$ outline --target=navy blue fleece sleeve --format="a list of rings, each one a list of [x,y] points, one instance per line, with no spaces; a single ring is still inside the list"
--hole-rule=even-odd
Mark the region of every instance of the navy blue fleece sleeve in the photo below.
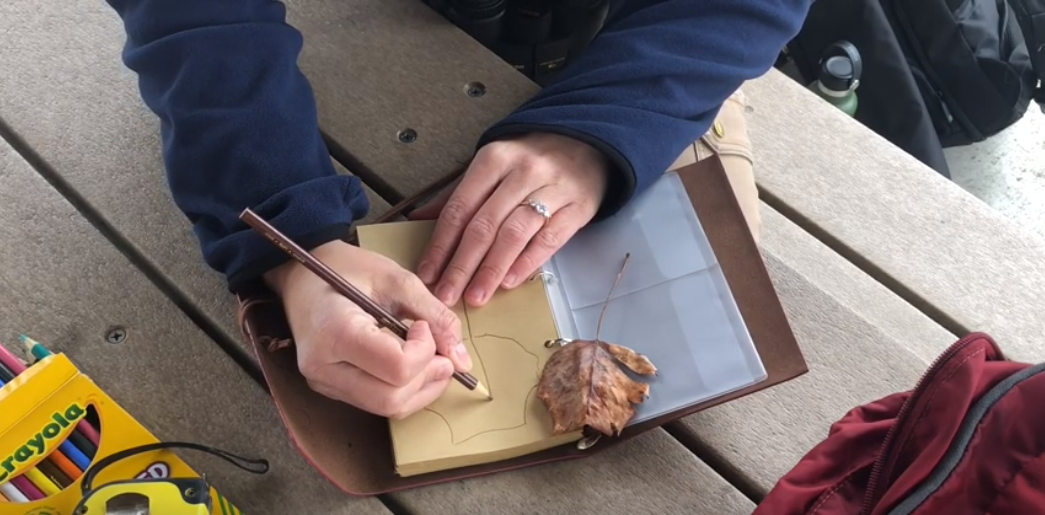
[[[295,63],[302,46],[301,34],[285,22],[285,5],[272,0],[106,0],[123,20],[127,38],[123,54],[124,63],[138,75],[140,92],[145,104],[160,118],[163,156],[168,182],[174,201],[190,220],[208,265],[225,275],[232,290],[286,259],[285,255],[237,219],[247,206],[307,248],[344,236],[351,222],[365,215],[369,207],[359,179],[336,174],[318,127],[317,113],[311,87]]]
[[[571,63],[555,81],[499,123],[487,130],[478,142],[480,146],[495,139],[531,131],[555,132],[581,139],[606,153],[618,168],[597,219],[614,213],[635,194],[644,190],[680,155],[684,147],[706,133],[724,101],[748,79],[756,78],[768,71],[787,42],[798,33],[812,0],[692,0],[632,1],[626,3],[576,62]]]

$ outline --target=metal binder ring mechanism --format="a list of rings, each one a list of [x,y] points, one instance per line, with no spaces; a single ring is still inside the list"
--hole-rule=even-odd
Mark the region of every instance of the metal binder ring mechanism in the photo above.
[[[545,270],[540,270],[534,274],[528,279],[531,281],[541,278],[548,280],[554,280],[555,276],[552,272]]]

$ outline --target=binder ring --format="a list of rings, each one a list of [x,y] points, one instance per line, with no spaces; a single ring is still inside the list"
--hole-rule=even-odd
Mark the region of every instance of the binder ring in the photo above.
[[[539,277],[543,277],[548,278],[554,280],[556,276],[551,272],[544,270],[542,270],[537,272],[528,279],[531,281],[535,280]]]
[[[579,450],[586,450],[590,448],[596,444],[600,439],[602,435],[600,434],[595,434],[590,436],[583,438],[577,442],[576,447]]]
[[[573,339],[563,338],[558,338],[553,340],[547,340],[544,344],[546,348],[550,348],[556,346],[562,347],[567,344],[572,343]]]

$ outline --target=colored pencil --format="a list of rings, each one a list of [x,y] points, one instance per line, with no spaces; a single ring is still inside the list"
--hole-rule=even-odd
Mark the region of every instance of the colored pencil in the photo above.
[[[83,468],[86,469],[90,463],[90,458],[94,456],[97,450],[97,448],[87,440],[85,436],[79,432],[74,430],[69,436],[69,442],[82,453],[82,463],[84,463]],[[74,458],[71,455],[70,458]]]
[[[10,382],[15,378],[15,374],[6,367],[0,364],[0,385],[4,385]]]
[[[100,441],[100,435],[96,429],[83,419],[77,422],[77,428],[92,445],[83,451],[92,458]],[[5,349],[1,344],[0,346],[0,363],[5,363],[13,370],[15,374],[19,374],[24,371],[26,367],[20,364],[18,358]],[[50,351],[40,343],[24,335],[19,335],[20,340],[35,357],[38,353],[42,356],[37,359],[51,355]],[[86,450],[95,449],[90,452]]]
[[[90,461],[88,460],[86,466],[80,466],[75,463],[63,453],[59,451],[51,453],[48,458],[56,467],[72,481],[77,480],[90,465]]]
[[[56,453],[61,453],[63,458],[74,463],[81,471],[85,470],[89,467],[91,462],[87,455],[93,456],[96,449],[87,442],[85,438],[74,431],[69,437],[75,441],[78,439],[91,450],[90,454],[79,449],[67,440],[61,443]],[[0,363],[0,387],[16,378],[16,374],[7,367],[5,363]]]
[[[79,477],[90,465],[90,460],[80,451],[67,441],[59,443],[59,448],[48,455],[46,459],[48,465],[52,465],[72,481]],[[15,378],[15,374],[0,362],[0,387],[6,384]],[[41,490],[47,492],[47,485],[40,485],[38,479],[48,479],[41,472],[35,469],[25,472]],[[54,485],[54,481],[47,481],[50,485]]]
[[[4,346],[0,343],[0,364],[4,365],[17,375],[25,371],[26,365],[16,356],[12,353]]]
[[[31,501],[43,499],[45,498],[44,493],[29,480],[25,475],[21,475],[12,479],[11,484],[13,485],[19,490]]]
[[[0,485],[0,490],[7,499],[8,501],[26,503],[31,500],[11,482]]]
[[[65,455],[63,456],[75,465],[79,470],[83,471],[90,467],[91,461],[88,454],[85,453],[75,445],[66,440],[59,445],[58,451]],[[72,439],[77,436],[81,436],[74,432],[70,433],[69,438]]]
[[[50,479],[52,483],[62,489],[72,484],[72,480],[56,466],[52,460],[43,460],[38,463],[37,467],[44,476]]]
[[[51,353],[48,349],[38,342],[23,334],[18,337],[32,357],[37,361],[45,358],[51,355]]]
[[[61,488],[46,476],[37,468],[30,468],[25,472],[24,476],[46,496],[51,496],[60,493]]]

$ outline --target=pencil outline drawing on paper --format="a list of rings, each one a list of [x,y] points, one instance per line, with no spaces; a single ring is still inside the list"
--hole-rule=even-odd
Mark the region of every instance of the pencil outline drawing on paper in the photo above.
[[[463,317],[465,322],[464,328],[467,333],[464,337],[469,341],[476,354],[476,360],[481,370],[482,380],[496,400],[496,384],[491,384],[482,351],[478,342],[484,339],[504,340],[513,344],[529,357],[533,359],[534,386],[529,389],[520,406],[522,411],[521,422],[512,426],[481,430],[458,441],[458,436],[449,420],[441,413],[429,406],[423,409],[439,417],[447,425],[451,438],[451,445],[461,445],[481,435],[502,431],[509,431],[521,428],[530,423],[527,413],[531,398],[535,393],[540,373],[540,358],[535,354],[527,349],[516,339],[510,337],[488,333],[484,333],[480,335],[473,335],[471,329],[471,322],[467,307],[462,304]]]

